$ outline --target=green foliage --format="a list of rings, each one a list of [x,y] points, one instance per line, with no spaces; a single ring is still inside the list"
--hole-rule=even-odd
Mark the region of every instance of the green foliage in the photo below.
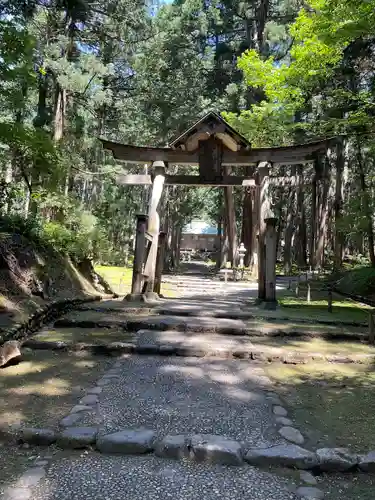
[[[346,293],[366,297],[373,297],[375,294],[375,269],[372,267],[359,267],[359,268],[345,272],[336,282],[335,285],[337,289]]]
[[[14,215],[2,216],[0,218],[0,233],[19,234],[30,240],[37,240],[39,241],[42,230],[42,224],[40,219],[33,218],[25,219],[22,215],[12,214]]]

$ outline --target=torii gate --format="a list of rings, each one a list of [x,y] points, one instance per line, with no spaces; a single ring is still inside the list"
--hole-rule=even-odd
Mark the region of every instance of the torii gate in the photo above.
[[[275,219],[271,216],[268,189],[269,184],[295,182],[294,178],[272,176],[273,166],[307,163],[315,160],[317,156],[326,153],[327,149],[334,143],[334,139],[286,147],[253,149],[248,141],[236,131],[219,115],[210,111],[204,117],[164,148],[139,147],[121,144],[101,139],[104,148],[111,151],[116,159],[132,163],[152,165],[151,175],[121,174],[118,179],[118,183],[130,185],[152,185],[152,193],[147,217],[138,217],[136,251],[133,268],[132,293],[128,299],[139,299],[143,293],[160,293],[161,267],[161,257],[157,263],[160,223],[157,208],[165,185],[214,186],[218,187],[233,186],[253,187],[255,191],[254,209],[258,232],[258,300],[273,308],[276,303],[276,250]],[[199,175],[167,175],[168,166],[174,164],[190,166],[199,165]],[[228,167],[245,167],[256,166],[255,175],[250,177],[228,174]],[[145,247],[147,262],[144,264]]]

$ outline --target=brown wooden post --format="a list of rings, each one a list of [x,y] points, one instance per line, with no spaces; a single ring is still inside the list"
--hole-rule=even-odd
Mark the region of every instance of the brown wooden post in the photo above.
[[[162,274],[164,263],[165,246],[166,236],[166,232],[159,232],[158,250],[156,264],[154,290],[152,290],[160,296],[161,290]]]
[[[269,183],[269,171],[270,163],[264,162],[259,164],[258,169],[258,181],[257,185],[258,205],[258,219],[259,223],[258,244],[258,300],[261,301],[265,300],[266,296],[266,253],[265,246],[266,224],[265,219],[267,218],[269,209],[269,199],[268,195]]]
[[[145,236],[148,220],[148,215],[141,214],[137,216],[137,221],[136,236],[134,257],[131,293],[133,295],[137,294],[141,294],[142,288],[142,280],[144,259],[145,247],[146,240]]]
[[[331,313],[333,312],[332,299],[332,289],[331,285],[329,285],[328,290],[328,312]]]
[[[273,217],[269,217],[265,219],[266,226],[265,245],[266,252],[265,253],[265,300],[270,308],[276,307],[277,303],[276,296],[276,225],[277,219]]]
[[[369,312],[369,343],[371,344],[375,344],[375,329],[374,320],[373,313],[374,315],[374,310],[371,309]]]

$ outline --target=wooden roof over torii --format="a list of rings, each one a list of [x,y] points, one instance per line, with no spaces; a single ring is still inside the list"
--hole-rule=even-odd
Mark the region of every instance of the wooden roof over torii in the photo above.
[[[166,166],[171,164],[199,166],[199,175],[166,175],[165,184],[206,185],[220,186],[231,185],[239,185],[248,186],[254,184],[254,178],[228,174],[227,167],[253,166],[265,162],[275,165],[288,165],[305,163],[313,161],[317,155],[323,154],[335,143],[335,139],[331,139],[292,146],[269,148],[252,148],[250,142],[229,125],[218,113],[210,112],[170,143],[169,147],[162,147],[158,148],[127,145],[101,139],[104,148],[111,151],[116,159],[132,163],[146,163],[163,162]],[[152,184],[152,176],[145,175],[123,174],[118,181],[124,184]]]

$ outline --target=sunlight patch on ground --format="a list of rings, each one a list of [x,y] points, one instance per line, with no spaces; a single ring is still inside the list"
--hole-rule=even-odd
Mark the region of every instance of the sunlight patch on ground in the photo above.
[[[0,384],[2,378],[24,375],[36,373],[40,373],[44,370],[48,368],[50,365],[46,363],[31,362],[29,361],[25,361],[13,366],[9,366],[6,368],[0,370]]]
[[[348,355],[359,354],[371,354],[375,355],[375,346],[370,345],[365,342],[332,341],[320,338],[305,339],[290,339],[271,337],[266,340],[263,338],[252,337],[252,342],[254,345],[268,347],[282,348],[288,351],[296,351],[304,353],[317,353],[329,355],[340,354]]]
[[[306,427],[318,430],[322,438],[320,444],[330,443],[339,446],[346,446],[356,451],[375,450],[375,421],[373,417],[375,413],[375,373],[372,366],[351,364],[309,363],[305,365],[283,365],[271,364],[266,367],[267,374],[278,384],[280,389],[284,391],[286,399],[289,403],[294,417],[302,429]]]
[[[132,273],[132,268],[111,266],[107,266],[97,265],[94,270],[103,277],[108,283],[113,291],[119,295],[125,295],[131,292]],[[167,297],[173,297],[177,294],[170,285],[167,283],[162,285],[161,293]]]

